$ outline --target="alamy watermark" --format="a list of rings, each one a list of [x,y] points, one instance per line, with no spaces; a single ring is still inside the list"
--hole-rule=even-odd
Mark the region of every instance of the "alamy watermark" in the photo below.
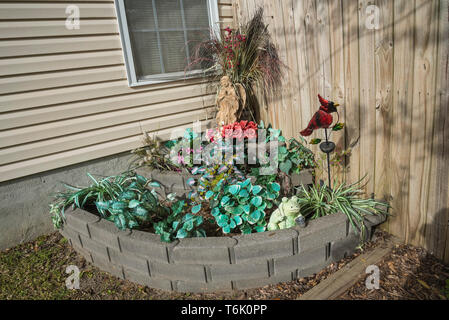
[[[366,269],[365,273],[370,275],[366,278],[365,284],[367,289],[370,290],[376,289],[377,291],[380,287],[380,271],[378,266],[374,265],[369,265]]]
[[[259,163],[261,166],[259,173],[261,175],[271,175],[276,173],[278,168],[278,150],[279,142],[276,136],[269,136],[269,144],[267,144],[267,129],[225,129],[221,130],[217,129],[202,130],[201,122],[198,121],[193,123],[192,134],[186,137],[184,130],[180,128],[172,131],[170,139],[175,140],[182,136],[189,141],[189,146],[187,148],[181,144],[174,146],[170,151],[170,158],[172,162],[176,163],[200,165],[203,164],[208,166],[219,164],[245,164],[245,156],[248,164],[254,164]],[[247,154],[245,155],[245,139],[247,139]],[[204,148],[202,142],[209,142]],[[267,157],[267,151],[269,151],[269,155]]]
[[[65,22],[65,27],[69,30],[80,29],[80,10],[78,6],[76,5],[68,5],[66,8],[65,12],[68,16]]]
[[[66,280],[65,282],[67,289],[71,290],[80,289],[80,271],[78,267],[74,265],[68,265],[65,272],[70,275]]]
[[[379,27],[380,21],[380,9],[378,6],[374,5],[370,5],[366,7],[365,12],[367,16],[365,21],[365,25],[367,29],[372,30],[377,30],[381,27]]]

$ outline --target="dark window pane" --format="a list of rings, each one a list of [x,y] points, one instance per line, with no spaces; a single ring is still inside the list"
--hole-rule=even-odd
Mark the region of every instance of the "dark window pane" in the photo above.
[[[124,0],[126,14],[137,79],[147,76],[178,72],[184,72],[189,62],[189,58],[194,54],[194,50],[200,42],[210,37],[210,31],[208,11],[208,0],[182,0],[182,7],[181,0]],[[154,14],[158,15],[155,20]]]
[[[209,24],[208,11],[207,0],[183,0],[183,4],[186,24],[186,28],[200,28],[209,29]]]
[[[152,6],[152,1],[132,0],[126,0],[126,14],[128,25],[129,31],[134,30],[149,29],[154,30],[155,28],[153,7]]]
[[[162,71],[160,60],[160,56],[159,52],[156,32],[135,32],[130,34],[131,38],[137,78],[140,78],[147,75],[159,74],[163,72]]]
[[[165,67],[165,72],[176,72],[183,71],[187,65],[187,60],[186,49],[184,39],[184,32],[160,32],[161,39],[162,49],[163,62]]]
[[[183,30],[182,24],[182,20],[180,4],[180,0],[160,0],[156,2],[156,7],[158,22],[159,29],[176,29]]]

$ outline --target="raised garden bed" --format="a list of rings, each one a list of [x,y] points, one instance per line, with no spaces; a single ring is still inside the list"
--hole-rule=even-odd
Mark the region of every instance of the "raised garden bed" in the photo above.
[[[118,277],[150,287],[170,291],[191,292],[226,291],[259,287],[280,282],[289,281],[315,273],[331,263],[339,260],[353,252],[360,241],[359,236],[353,233],[346,216],[342,214],[329,215],[309,222],[306,228],[297,227],[276,231],[229,237],[192,238],[176,240],[171,243],[161,242],[158,235],[141,231],[119,231],[114,224],[86,211],[78,209],[66,211],[66,221],[60,231],[70,242],[74,249],[97,267]],[[368,240],[371,236],[372,228],[385,220],[382,215],[368,217],[366,223]]]

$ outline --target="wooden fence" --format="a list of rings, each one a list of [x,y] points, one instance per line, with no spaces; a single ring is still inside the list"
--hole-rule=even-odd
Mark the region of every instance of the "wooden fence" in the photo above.
[[[288,67],[282,89],[274,100],[267,103],[261,99],[260,113],[263,120],[282,130],[286,136],[297,137],[318,107],[317,92],[343,105],[339,115],[346,126],[344,131],[333,133],[332,140],[337,143],[338,150],[352,149],[345,161],[345,179],[354,182],[366,175],[370,178],[366,188],[367,194],[390,200],[393,215],[386,226],[388,231],[412,244],[423,246],[440,258],[449,261],[449,234],[448,230],[449,210],[449,140],[448,55],[449,49],[448,0],[234,0],[233,6],[237,23],[247,21],[259,6],[265,7],[264,16],[283,60]],[[323,132],[317,132],[311,137],[322,137]]]

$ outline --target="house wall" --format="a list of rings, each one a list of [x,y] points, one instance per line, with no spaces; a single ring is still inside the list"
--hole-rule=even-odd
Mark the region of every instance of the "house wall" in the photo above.
[[[337,150],[352,149],[344,164],[345,171],[339,177],[353,183],[367,175],[365,193],[390,201],[393,214],[384,228],[409,243],[423,247],[449,263],[449,144],[448,114],[449,110],[449,0],[234,0],[237,20],[246,21],[258,6],[265,7],[265,18],[283,61],[288,66],[281,92],[268,104],[261,104],[261,119],[283,129],[285,136],[298,137],[319,106],[318,93],[341,104],[340,121],[345,123],[345,130],[333,132],[331,140],[337,144]],[[318,130],[310,138],[324,138],[323,130]],[[334,168],[333,175],[338,176]]]
[[[0,0],[0,182],[48,170],[127,151],[140,145],[140,136],[143,130],[153,132],[190,123],[194,120],[205,120],[213,110],[215,92],[206,80],[186,80],[132,88],[128,87],[114,4],[113,0],[83,1],[76,3],[80,10],[80,29],[66,29],[65,23],[67,18],[66,9],[70,1],[47,2],[33,1],[13,3]],[[220,21],[224,25],[232,23],[232,6],[230,1],[219,0]]]
[[[83,180],[73,178],[85,175],[84,171],[90,168],[96,173],[116,174],[120,168],[126,168],[125,157],[117,156],[141,145],[141,135],[143,131],[151,132],[164,139],[168,139],[173,129],[185,127],[198,119],[207,125],[213,116],[215,95],[213,86],[206,79],[194,79],[135,87],[128,86],[115,8],[113,0],[80,0],[75,3],[80,9],[80,29],[66,29],[66,7],[74,4],[67,0],[54,2],[37,0],[14,2],[0,0],[0,196],[0,249],[34,237],[51,230],[48,212],[48,194],[54,191],[55,185],[42,184],[42,177],[76,183]],[[230,0],[218,0],[221,27],[233,24],[232,4]],[[63,173],[77,167],[72,176]]]

